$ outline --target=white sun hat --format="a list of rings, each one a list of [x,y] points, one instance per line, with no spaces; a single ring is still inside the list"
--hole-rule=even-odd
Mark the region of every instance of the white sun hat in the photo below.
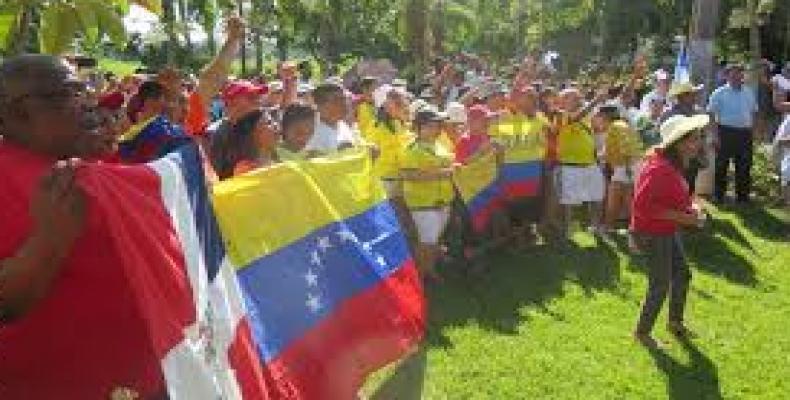
[[[692,131],[706,127],[710,122],[710,117],[706,114],[700,114],[691,116],[676,115],[669,118],[661,125],[660,130],[661,142],[658,147],[665,148],[680,140]]]

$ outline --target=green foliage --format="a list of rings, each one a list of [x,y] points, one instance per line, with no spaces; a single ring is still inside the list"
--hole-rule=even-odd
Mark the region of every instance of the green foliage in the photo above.
[[[129,0],[123,0],[6,0],[0,8],[0,51],[13,52],[24,51],[26,42],[30,42],[32,23],[38,24],[38,50],[44,53],[57,54],[68,50],[78,36],[88,43],[88,47],[97,47],[105,34],[114,43],[119,46],[125,44],[126,34],[121,18],[129,9]],[[154,11],[158,10],[159,0],[138,0],[133,2]],[[22,42],[22,46],[11,46],[15,43]]]
[[[763,145],[756,145],[754,153],[752,175],[753,191],[757,197],[770,201],[781,199],[780,179],[778,172],[777,165],[772,156],[770,147]]]

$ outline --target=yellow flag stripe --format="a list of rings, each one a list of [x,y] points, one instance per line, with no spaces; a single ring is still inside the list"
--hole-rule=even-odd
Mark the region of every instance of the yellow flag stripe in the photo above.
[[[358,215],[386,199],[379,181],[372,176],[369,154],[365,151],[352,151],[327,158],[289,162],[255,171],[220,183],[213,188],[213,202],[218,221],[226,243],[228,254],[233,264],[242,267],[291,244],[314,231],[329,224]]]

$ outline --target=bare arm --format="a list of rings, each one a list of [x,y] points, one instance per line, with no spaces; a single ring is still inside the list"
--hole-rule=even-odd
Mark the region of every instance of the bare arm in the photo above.
[[[663,219],[674,222],[680,225],[688,227],[698,227],[699,219],[697,215],[690,213],[683,212],[675,210],[665,210],[660,216],[661,219]]]
[[[537,66],[535,60],[531,56],[527,56],[523,61],[516,75],[513,80],[511,87],[511,94],[524,87],[531,85],[537,76]]]
[[[782,113],[790,113],[790,101],[787,101],[787,97],[784,92],[778,85],[774,85],[773,96],[773,105],[777,112]]]
[[[444,168],[439,170],[431,171],[426,171],[414,169],[405,169],[401,171],[400,176],[403,180],[418,181],[434,181],[447,179],[452,176],[453,168]]]
[[[608,94],[609,89],[607,84],[607,86],[601,87],[593,100],[580,110],[570,115],[571,122],[577,122],[583,119],[605,100]]]
[[[196,90],[204,105],[208,105],[210,100],[221,88],[228,76],[231,64],[239,48],[240,44],[244,37],[244,23],[242,19],[238,17],[230,17],[227,22],[227,38],[225,42],[218,53],[201,72]]]

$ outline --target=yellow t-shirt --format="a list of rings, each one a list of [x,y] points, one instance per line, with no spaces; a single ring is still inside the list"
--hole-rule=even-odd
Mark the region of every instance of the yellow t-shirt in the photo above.
[[[560,127],[558,137],[558,161],[561,163],[571,164],[588,165],[596,163],[595,146],[595,141],[592,130],[586,122],[580,121],[564,124]]]
[[[373,105],[367,102],[364,102],[358,105],[357,112],[357,125],[362,138],[367,139],[367,135],[371,132],[374,127],[376,123],[376,111]]]
[[[440,136],[437,138],[437,142],[438,146],[440,146],[442,151],[447,154],[451,154],[451,155],[455,154],[455,144],[452,139],[448,136],[446,132],[442,132]]]
[[[494,141],[501,144],[505,149],[505,162],[520,162],[528,160],[540,160],[545,159],[546,151],[546,129],[549,125],[548,120],[541,114],[531,117],[521,114],[512,114],[504,117],[494,124],[489,129],[489,134]]]
[[[627,122],[621,121],[614,121],[606,133],[605,142],[605,149],[604,153],[606,162],[613,166],[624,166],[632,163],[640,157],[642,152],[642,145],[641,140],[636,132],[628,126]]]
[[[440,180],[418,181],[403,179],[403,191],[407,206],[411,209],[431,208],[447,206],[452,201],[454,194],[453,188],[450,178]],[[405,148],[403,155],[402,164],[402,170],[415,170],[432,172],[452,166],[453,157],[444,151],[438,143],[431,144],[414,141]]]
[[[379,152],[378,156],[375,160],[373,170],[375,175],[381,178],[395,178],[399,175],[402,155],[405,148],[413,139],[413,134],[401,123],[397,121],[393,121],[391,128],[385,124],[377,122],[369,131],[365,139],[368,143],[376,146]]]

